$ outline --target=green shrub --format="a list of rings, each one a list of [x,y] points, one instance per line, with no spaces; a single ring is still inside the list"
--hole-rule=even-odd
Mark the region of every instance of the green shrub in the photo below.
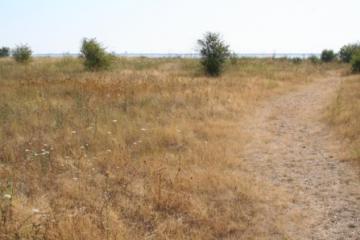
[[[322,51],[321,56],[321,60],[324,62],[331,62],[331,61],[335,60],[336,56],[333,50],[328,50],[326,49]]]
[[[30,47],[27,45],[18,45],[13,51],[13,56],[16,61],[16,62],[23,63],[28,63],[31,59],[32,55],[32,51]]]
[[[230,54],[230,61],[232,65],[236,65],[237,64],[239,59],[238,55],[234,52]]]
[[[313,55],[308,58],[309,59],[311,63],[316,64],[320,63],[320,59],[315,55]]]
[[[352,61],[352,57],[356,52],[360,51],[360,43],[355,43],[353,44],[349,44],[344,46],[340,49],[339,56],[341,60],[342,61],[346,63],[350,63],[351,59]]]
[[[300,59],[302,58],[296,57],[291,59],[292,63],[297,64],[303,63],[301,62],[304,60]]]
[[[217,76],[221,74],[223,70],[224,64],[230,55],[229,46],[225,44],[218,33],[209,32],[204,35],[204,39],[197,40],[200,47],[201,63],[204,68],[205,72],[211,76]]]
[[[87,69],[92,71],[105,70],[109,68],[112,62],[112,56],[105,51],[105,48],[102,47],[101,44],[96,41],[96,39],[83,39],[81,48],[80,53],[81,51],[81,56],[84,60],[84,65]]]
[[[0,57],[6,57],[10,56],[10,48],[6,47],[2,47],[1,49],[0,47]]]
[[[356,51],[358,52],[354,53],[351,60],[352,70],[355,73],[360,73],[360,51]]]

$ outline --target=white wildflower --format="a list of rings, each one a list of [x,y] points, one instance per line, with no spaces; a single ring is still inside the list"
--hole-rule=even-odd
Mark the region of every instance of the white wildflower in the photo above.
[[[115,119],[111,121],[114,123],[117,123],[118,120]]]
[[[34,213],[39,213],[41,211],[39,209],[35,208],[33,208],[32,211]]]
[[[4,194],[3,197],[9,199],[11,199],[13,197],[9,194]]]

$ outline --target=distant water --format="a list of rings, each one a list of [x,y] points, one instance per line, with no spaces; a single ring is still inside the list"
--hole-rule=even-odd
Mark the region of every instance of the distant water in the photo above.
[[[237,53],[237,56],[241,58],[300,58],[305,59],[311,56],[315,56],[320,57],[320,53],[272,53],[274,54],[268,53]],[[159,58],[195,58],[195,59],[200,57],[200,55],[196,53],[165,53],[167,54],[161,53],[113,53],[114,55],[124,57],[136,57]],[[49,53],[47,54],[34,54],[34,56],[39,57],[62,57],[66,56],[73,57],[77,57],[80,55],[78,54],[55,54]]]

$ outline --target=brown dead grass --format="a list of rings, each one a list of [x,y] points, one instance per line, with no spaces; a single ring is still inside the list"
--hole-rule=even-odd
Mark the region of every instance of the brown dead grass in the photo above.
[[[271,216],[271,208],[276,206],[276,198],[269,193],[271,189],[254,181],[250,176],[240,175],[236,171],[241,168],[241,161],[238,157],[246,137],[241,134],[240,123],[243,116],[251,112],[257,101],[292,88],[324,75],[333,65],[313,65],[309,63],[294,64],[285,60],[240,60],[237,65],[229,65],[224,76],[219,78],[208,78],[201,75],[196,60],[119,59],[112,71],[96,73],[83,72],[80,60],[66,58],[62,59],[37,59],[29,65],[20,66],[7,59],[0,61],[0,221],[0,239],[163,239],[266,239],[270,234],[285,238],[275,216]]]
[[[360,75],[352,75],[346,77],[343,81],[339,90],[336,97],[330,106],[329,109],[327,118],[329,122],[338,132],[340,137],[344,138],[350,147],[351,157],[360,163]]]

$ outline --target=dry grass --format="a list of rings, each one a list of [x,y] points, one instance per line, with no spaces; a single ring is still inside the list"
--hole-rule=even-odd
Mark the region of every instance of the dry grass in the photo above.
[[[37,59],[29,65],[18,65],[8,59],[0,60],[0,239],[153,239],[216,239],[223,238],[266,239],[267,234],[282,234],[280,228],[271,213],[269,189],[260,186],[248,176],[238,174],[241,164],[239,157],[242,145],[248,139],[241,134],[240,123],[242,118],[251,112],[257,101],[325,75],[331,65],[294,64],[285,60],[241,60],[235,65],[228,66],[225,76],[218,78],[208,78],[201,75],[196,60],[118,59],[115,67],[110,72],[86,73],[78,59],[59,59]]]
[[[345,78],[341,85],[336,97],[331,105],[330,105],[328,113],[328,120],[333,127],[337,130],[340,136],[344,138],[350,147],[352,153],[352,157],[360,163],[360,75],[353,75]]]

